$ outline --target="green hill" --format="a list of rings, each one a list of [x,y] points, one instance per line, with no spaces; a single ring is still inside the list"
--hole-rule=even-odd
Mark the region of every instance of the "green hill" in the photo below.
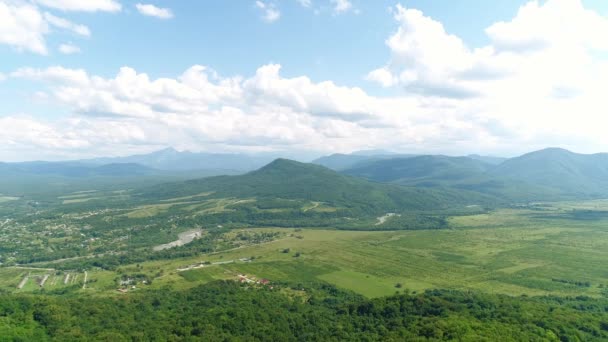
[[[530,153],[506,161],[491,171],[491,175],[506,177],[530,183],[558,189],[571,196],[581,196],[602,197],[608,195],[608,153],[587,155],[574,153],[567,150],[556,148],[551,148]]]
[[[437,187],[468,191],[495,197],[508,201],[520,202],[525,201],[566,199],[565,195],[561,189],[542,184],[535,183],[520,177],[511,177],[493,172],[498,166],[468,157],[455,157],[427,155],[409,158],[402,158],[383,160],[368,163],[364,165],[343,171],[343,173],[366,178],[374,181],[421,187]]]
[[[458,157],[436,156],[428,155],[408,158],[399,158],[377,161],[343,171],[346,174],[362,177],[375,181],[386,182],[393,182],[405,184],[415,184],[438,185],[448,182],[452,182],[469,178],[482,176],[486,171],[490,169],[491,165],[465,157]]]
[[[212,192],[211,198],[255,198],[300,200],[322,202],[334,207],[347,208],[361,213],[374,214],[406,210],[437,210],[463,206],[467,204],[490,201],[490,199],[464,191],[407,187],[371,182],[363,179],[341,174],[318,165],[302,163],[284,159],[278,159],[258,170],[240,176],[220,176],[160,185],[148,189],[141,194],[142,198],[168,199],[194,195],[206,192]]]

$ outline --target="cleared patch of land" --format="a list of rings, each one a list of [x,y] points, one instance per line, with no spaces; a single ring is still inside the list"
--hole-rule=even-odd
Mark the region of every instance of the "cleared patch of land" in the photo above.
[[[178,247],[187,244],[191,242],[195,239],[201,237],[203,233],[202,229],[194,229],[178,234],[178,240],[169,243],[156,246],[152,249],[155,251],[158,251],[175,247]]]
[[[377,218],[378,222],[374,225],[381,225],[383,224],[392,217],[397,216],[401,216],[401,215],[394,213],[387,213],[387,214]]]
[[[0,194],[0,203],[7,202],[15,201],[19,199],[20,198],[16,197],[4,196]]]
[[[187,200],[200,197],[205,197],[210,195],[214,193],[212,192],[204,192],[194,195],[180,197],[162,200],[160,201],[163,202],[171,202]]]
[[[179,203],[156,204],[152,205],[148,205],[139,207],[134,210],[129,212],[130,213],[124,214],[129,218],[143,218],[152,217],[158,215],[158,214],[166,211],[170,208],[175,205],[184,204],[188,204],[188,202],[177,202]]]

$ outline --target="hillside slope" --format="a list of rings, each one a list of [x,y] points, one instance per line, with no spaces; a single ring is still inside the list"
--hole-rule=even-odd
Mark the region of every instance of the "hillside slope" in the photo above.
[[[321,166],[302,163],[284,159],[278,159],[258,170],[239,176],[221,176],[161,185],[150,188],[141,194],[142,198],[174,198],[199,194],[203,192],[213,192],[213,197],[256,198],[274,198],[293,199],[322,202],[338,207],[348,208],[367,213],[385,213],[389,211],[412,210],[434,210],[462,206],[472,203],[491,202],[493,199],[465,191],[405,187],[371,182],[363,179],[340,174]]]
[[[321,157],[312,161],[313,164],[321,165],[336,171],[340,171],[360,166],[377,161],[398,158],[407,158],[412,157],[415,155],[379,154],[364,154],[354,153],[352,154],[334,154],[327,156]]]
[[[413,184],[424,183],[428,185],[438,185],[443,182],[451,182],[480,176],[490,169],[491,165],[465,157],[458,157],[436,156],[427,155],[407,158],[399,158],[377,161],[343,171],[346,174],[362,177],[372,180],[382,182],[395,182],[405,184]]]
[[[513,202],[566,199],[567,196],[562,189],[545,184],[534,182],[529,179],[517,175],[509,176],[509,172],[501,174],[496,169],[501,167],[468,157],[428,156],[403,158],[375,161],[342,172],[346,174],[361,177],[375,181],[421,187],[435,187],[450,188],[456,190],[465,190],[494,197]]]
[[[506,161],[489,172],[495,176],[500,176],[557,189],[574,196],[591,196],[600,197],[608,195],[608,154],[604,153],[588,155],[580,154],[557,148],[550,148],[530,153]]]

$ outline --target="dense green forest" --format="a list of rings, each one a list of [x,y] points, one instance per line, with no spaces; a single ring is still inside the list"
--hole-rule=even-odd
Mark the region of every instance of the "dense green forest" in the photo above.
[[[594,341],[608,338],[608,300],[583,297],[573,298],[540,298],[512,297],[466,292],[436,290],[418,294],[403,293],[388,297],[370,300],[325,284],[272,284],[265,287],[244,285],[231,281],[213,283],[184,292],[170,291],[147,291],[125,296],[95,298],[88,296],[60,297],[49,295],[30,296],[2,294],[0,298],[0,335],[3,341],[84,341],[220,341],[243,340],[278,341],[338,340],[358,341],[387,340],[398,341],[406,340],[547,341]]]

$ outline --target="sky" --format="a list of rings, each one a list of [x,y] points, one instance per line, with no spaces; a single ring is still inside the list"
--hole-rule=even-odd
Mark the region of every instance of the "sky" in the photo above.
[[[608,2],[604,0],[504,0],[500,1],[472,0],[449,1],[437,0],[230,0],[189,1],[185,0],[0,0],[0,161],[53,160],[126,155],[151,152],[171,146],[179,150],[218,152],[270,152],[293,156],[379,149],[398,152],[458,155],[471,153],[509,157],[545,147],[561,147],[584,153],[608,151],[608,141],[605,96],[608,85]]]

